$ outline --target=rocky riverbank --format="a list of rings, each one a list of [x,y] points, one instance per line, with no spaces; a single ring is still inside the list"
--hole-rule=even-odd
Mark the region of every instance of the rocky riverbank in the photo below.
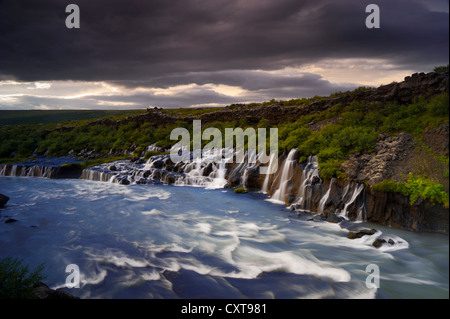
[[[168,155],[155,156],[145,163],[126,161],[119,161],[112,163],[104,164],[84,170],[81,178],[91,180],[119,183],[126,185],[133,183],[143,184],[158,183],[177,185],[186,185],[219,188],[226,187],[243,187],[249,190],[266,192],[271,199],[283,203],[300,214],[312,212],[316,213],[321,219],[337,223],[345,219],[371,222],[391,227],[420,232],[435,232],[448,234],[449,230],[448,217],[448,209],[441,204],[437,204],[421,200],[411,204],[409,198],[397,193],[373,191],[369,185],[352,179],[321,179],[316,158],[311,156],[306,164],[298,163],[298,152],[294,149],[288,154],[281,155],[278,160],[278,169],[276,173],[271,175],[263,175],[259,173],[259,163],[216,163],[205,161],[173,164]]]

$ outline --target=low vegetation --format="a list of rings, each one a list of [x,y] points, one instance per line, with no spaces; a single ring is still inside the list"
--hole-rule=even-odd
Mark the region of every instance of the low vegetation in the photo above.
[[[392,192],[401,194],[410,198],[410,204],[413,205],[420,199],[429,201],[433,203],[439,203],[443,204],[445,208],[449,208],[449,194],[445,190],[443,185],[431,180],[425,176],[420,176],[410,173],[404,182],[398,182],[390,180],[385,180],[373,186],[372,189],[376,191]]]
[[[0,260],[0,299],[25,299],[36,298],[34,293],[33,286],[45,278],[41,273],[44,267],[43,264],[39,265],[34,272],[29,272],[28,265],[23,265],[23,260],[9,257]]]
[[[235,193],[240,194],[244,194],[248,192],[245,188],[241,187],[237,187],[239,188],[235,188],[234,191]]]

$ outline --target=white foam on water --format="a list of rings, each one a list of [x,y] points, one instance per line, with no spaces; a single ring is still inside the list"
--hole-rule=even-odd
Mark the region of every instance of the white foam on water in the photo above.
[[[229,273],[224,273],[218,270],[211,273],[214,274],[235,278],[252,279],[264,272],[285,272],[300,275],[311,275],[321,277],[325,277],[337,282],[345,282],[350,281],[351,276],[346,270],[334,267],[322,262],[309,260],[295,253],[289,251],[281,252],[269,252],[247,246],[243,247],[241,246],[234,256],[235,262],[235,266],[239,268],[239,272],[234,271]]]
[[[134,193],[126,197],[125,200],[135,202],[144,201],[148,200],[152,198],[157,198],[161,200],[166,200],[170,198],[171,194],[170,192],[158,189],[144,194],[136,194]]]
[[[141,268],[149,266],[149,265],[148,261],[144,260],[140,260],[126,256],[120,255],[116,255],[111,252],[109,252],[105,255],[97,257],[97,261],[103,264],[111,264],[118,267],[123,268]]]
[[[91,276],[89,277],[85,276],[85,275],[82,271],[80,274],[80,282],[81,286],[90,285],[98,285],[102,283],[105,279],[107,275],[107,271],[105,269],[101,269],[99,273],[91,274],[90,273]]]
[[[206,234],[210,234],[212,229],[212,228],[211,224],[205,223],[198,223],[196,226],[199,231],[204,233]]]
[[[196,259],[190,258],[186,258],[179,262],[179,266],[183,269],[194,271],[199,274],[204,275],[209,274],[216,268],[208,266],[201,263]]]
[[[146,281],[151,281],[160,280],[161,278],[161,276],[159,272],[154,270],[150,272],[146,272],[142,274],[141,273],[141,278],[145,280]]]
[[[164,215],[164,212],[161,211],[156,209],[153,209],[149,211],[142,211],[141,214],[146,215],[152,215],[157,216]]]

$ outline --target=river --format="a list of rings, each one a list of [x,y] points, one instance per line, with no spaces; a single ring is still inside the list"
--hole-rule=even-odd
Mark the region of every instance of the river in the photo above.
[[[80,271],[80,286],[66,291],[81,298],[328,298],[449,298],[449,244],[447,235],[410,232],[364,223],[358,225],[377,229],[376,234],[352,240],[347,238],[348,230],[337,224],[309,220],[308,216],[301,216],[282,205],[266,200],[267,196],[262,193],[235,194],[231,189],[209,189],[201,187],[161,185],[125,185],[76,179],[59,179],[12,177],[0,177],[0,192],[10,197],[7,207],[0,210],[0,258],[11,256],[23,259],[31,269],[44,262],[45,282],[52,288],[64,287],[69,274],[66,270],[67,265],[77,265]],[[397,244],[376,249],[370,244],[382,234],[393,239]],[[375,273],[365,270],[370,265],[379,269],[379,288],[368,288],[366,284]],[[5,224],[6,218],[15,218],[16,222]]]

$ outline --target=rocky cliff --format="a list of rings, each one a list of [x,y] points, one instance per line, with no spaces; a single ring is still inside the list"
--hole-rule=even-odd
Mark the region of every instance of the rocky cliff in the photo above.
[[[157,108],[149,109],[147,114],[131,116],[121,120],[102,119],[97,121],[93,121],[90,125],[96,125],[98,124],[114,126],[130,122],[147,123],[151,123],[155,126],[172,124],[178,121],[186,121],[191,122],[195,119],[200,119],[203,123],[216,122],[214,121],[229,122],[244,119],[251,125],[258,124],[262,119],[266,119],[272,125],[295,120],[304,115],[323,111],[328,109],[339,103],[344,105],[348,105],[353,101],[384,102],[393,102],[408,103],[420,97],[432,96],[447,91],[449,86],[448,77],[448,73],[432,73],[417,73],[407,77],[400,83],[393,83],[375,88],[368,88],[351,92],[343,93],[337,97],[317,100],[305,105],[288,107],[284,107],[282,103],[276,103],[266,106],[260,106],[248,107],[245,105],[235,108],[230,108],[220,109],[217,111],[196,116],[170,116],[162,109]]]

